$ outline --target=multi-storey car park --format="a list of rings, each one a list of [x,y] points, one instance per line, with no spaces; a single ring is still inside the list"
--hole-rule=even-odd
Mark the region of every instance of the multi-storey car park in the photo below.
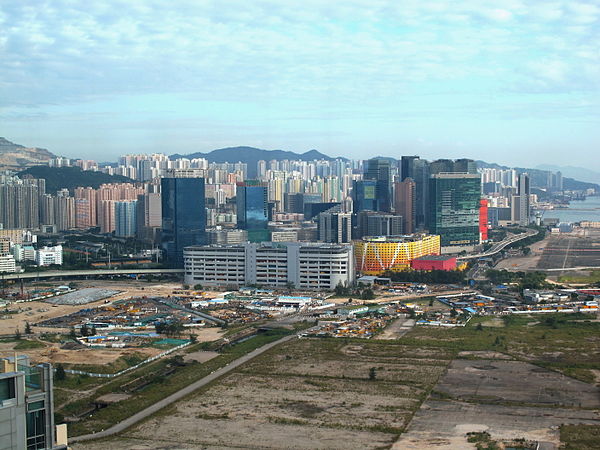
[[[185,283],[191,285],[238,287],[248,285],[257,285],[267,287],[282,288],[293,286],[298,289],[333,289],[338,285],[351,285],[355,277],[353,251],[351,245],[337,244],[289,243],[270,243],[249,243],[238,245],[223,245],[195,246],[184,248]]]

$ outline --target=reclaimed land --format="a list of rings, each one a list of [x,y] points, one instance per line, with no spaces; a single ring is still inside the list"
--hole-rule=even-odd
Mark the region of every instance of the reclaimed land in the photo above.
[[[600,324],[594,316],[579,314],[508,317],[498,326],[497,319],[475,317],[466,327],[454,328],[417,327],[398,340],[320,339],[298,339],[272,349],[226,376],[113,438],[74,445],[74,449],[129,448],[296,448],[301,449],[324,448],[475,448],[466,433],[488,433],[495,442],[507,442],[516,438],[542,441],[554,448],[561,440],[574,439],[574,432],[563,423],[579,427],[585,423],[587,436],[594,436],[599,425],[600,391],[596,385],[600,371]]]

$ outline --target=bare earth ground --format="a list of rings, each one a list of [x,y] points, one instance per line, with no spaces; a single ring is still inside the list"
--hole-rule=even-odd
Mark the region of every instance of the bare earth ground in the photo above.
[[[23,334],[26,322],[32,324],[44,320],[70,314],[86,308],[90,308],[103,305],[106,300],[113,301],[145,296],[163,296],[172,295],[173,290],[180,289],[182,285],[175,283],[151,283],[133,280],[123,281],[90,280],[77,282],[78,288],[92,287],[109,288],[121,291],[120,293],[112,297],[83,305],[60,305],[56,306],[43,302],[30,302],[14,303],[9,306],[9,310],[22,309],[18,314],[1,315],[5,319],[0,319],[0,335],[13,336],[17,328]],[[161,352],[163,350],[153,348],[91,349],[64,350],[57,344],[44,342],[47,347],[34,349],[18,350],[19,353],[29,355],[34,362],[43,362],[77,364],[107,364],[113,362],[121,356],[136,353],[149,357]],[[185,330],[196,335],[198,342],[204,342],[217,340],[222,336],[223,330],[216,327],[193,327]],[[54,334],[59,333],[67,334],[71,330],[64,328],[57,328],[33,326],[33,332],[37,335],[44,333]],[[16,342],[0,342],[0,356],[12,353]],[[25,289],[34,289],[40,286],[58,286],[64,283],[57,282],[51,283],[29,283]]]
[[[495,266],[495,269],[500,270],[505,269],[511,271],[523,271],[532,270],[536,268],[543,254],[544,248],[551,242],[552,236],[547,236],[546,238],[529,246],[531,252],[528,256],[513,257],[502,260]]]
[[[315,449],[366,449],[373,448],[416,449],[475,449],[474,445],[467,442],[466,432],[488,431],[493,439],[510,440],[520,437],[545,443],[545,448],[558,448],[558,426],[564,423],[600,424],[600,388],[528,363],[512,360],[507,354],[491,351],[463,351],[458,356],[470,358],[450,361],[451,354],[440,348],[423,348],[390,341],[345,342],[332,339],[303,339],[280,346],[245,365],[213,385],[174,405],[117,437],[106,440],[75,445],[73,449],[190,449],[194,448]],[[370,368],[375,368],[376,380],[369,379]],[[421,403],[432,387],[432,394]]]
[[[393,444],[428,390],[449,363],[445,351],[405,347],[392,341],[345,344],[338,340],[314,340],[304,339],[290,342],[254,360],[212,386],[128,431],[116,439],[74,445],[75,449],[131,448],[142,449],[190,448],[354,449],[385,448]],[[376,380],[369,380],[370,367],[376,367]]]
[[[559,445],[558,426],[564,423],[577,423],[600,424],[598,409],[600,405],[600,388],[524,362],[500,360],[454,360],[450,366],[447,373],[434,388],[434,392],[441,392],[442,398],[437,400],[435,394],[423,404],[411,423],[407,431],[392,448],[397,449],[446,448],[467,448],[465,433],[475,431],[487,431],[495,439],[512,439],[516,437],[545,442],[552,446]]]
[[[78,348],[75,350],[60,349],[60,344],[53,344],[47,343],[48,347],[16,351],[20,354],[27,354],[33,362],[49,362],[53,364],[61,363],[68,364],[87,364],[102,365],[112,363],[122,356],[135,353],[150,357],[162,352],[164,350],[150,347],[144,348],[102,349],[103,348]],[[0,355],[12,353],[12,349],[16,343],[0,343]]]

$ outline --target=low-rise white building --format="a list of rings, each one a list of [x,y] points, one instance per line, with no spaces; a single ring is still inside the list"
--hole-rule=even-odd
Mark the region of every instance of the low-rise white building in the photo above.
[[[35,260],[37,265],[39,266],[58,265],[62,265],[63,261],[63,250],[61,244],[53,247],[43,247],[35,252]]]
[[[16,272],[16,265],[14,256],[10,254],[6,254],[4,255],[0,255],[0,273],[7,272],[12,273]]]
[[[282,243],[262,242],[264,243],[247,243],[239,245],[214,245],[185,247],[184,253],[185,283],[190,285],[201,284],[205,286],[232,286],[236,287],[255,285],[263,287],[284,288],[291,286],[298,289],[312,289],[333,290],[338,284],[347,285],[353,284],[355,277],[352,245],[301,243],[288,242]]]

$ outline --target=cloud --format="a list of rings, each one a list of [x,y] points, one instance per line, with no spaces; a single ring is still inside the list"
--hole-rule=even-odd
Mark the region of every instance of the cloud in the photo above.
[[[548,1],[530,0],[480,1],[363,0],[283,2],[276,0],[239,0],[205,1],[111,0],[89,2],[20,0],[0,3],[0,131],[5,133],[7,119],[32,122],[88,114],[104,128],[110,116],[125,120],[146,113],[152,117],[139,119],[141,124],[180,120],[188,125],[210,118],[214,105],[229,105],[219,120],[245,120],[265,127],[297,117],[339,120],[428,121],[437,124],[454,115],[508,119],[525,117],[582,117],[594,108],[560,107],[566,94],[590,99],[599,110],[598,93],[600,86],[600,9],[597,2],[565,0]],[[151,98],[155,100],[126,113],[110,109]],[[186,98],[190,104],[172,106],[167,98]],[[89,104],[100,111],[100,116],[91,115]],[[273,111],[256,119],[257,111]],[[545,98],[542,104],[531,100],[537,96]],[[498,99],[512,99],[510,105]]]

